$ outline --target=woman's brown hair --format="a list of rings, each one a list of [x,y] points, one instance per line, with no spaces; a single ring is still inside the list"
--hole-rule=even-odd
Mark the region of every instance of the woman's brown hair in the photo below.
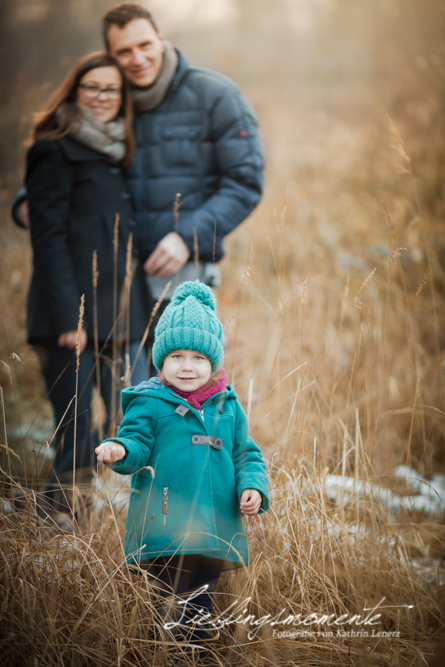
[[[122,102],[118,114],[124,118],[126,134],[126,154],[123,161],[123,166],[127,166],[132,161],[135,144],[132,103],[129,86],[125,78],[122,68],[114,58],[104,51],[97,51],[85,56],[78,61],[67,74],[65,78],[51,96],[45,109],[34,116],[34,125],[30,137],[30,143],[44,137],[55,139],[68,135],[80,118],[80,112],[77,102],[77,88],[83,76],[92,69],[114,66],[119,72],[122,80]],[[64,117],[63,123],[59,123],[56,118],[57,109],[63,104]]]

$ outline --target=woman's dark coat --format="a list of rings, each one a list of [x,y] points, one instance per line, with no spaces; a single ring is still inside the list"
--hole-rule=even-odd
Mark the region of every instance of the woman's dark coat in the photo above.
[[[131,199],[121,169],[105,156],[69,137],[55,140],[41,139],[35,142],[28,152],[26,177],[31,225],[31,236],[34,255],[34,270],[28,298],[28,337],[30,341],[41,338],[58,337],[61,333],[77,329],[81,294],[85,295],[84,326],[91,341],[94,330],[93,251],[97,250],[97,268],[99,273],[97,289],[98,340],[106,340],[113,328],[114,262],[113,242],[116,215],[119,215],[117,266],[117,294],[121,294],[126,272],[126,258],[128,239],[135,226]],[[139,265],[131,287],[130,339],[135,340],[142,336],[148,321],[148,312],[142,270]]]

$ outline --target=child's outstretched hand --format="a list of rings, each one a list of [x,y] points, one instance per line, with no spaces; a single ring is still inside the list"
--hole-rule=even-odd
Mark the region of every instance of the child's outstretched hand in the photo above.
[[[255,489],[245,489],[241,496],[240,505],[240,509],[242,513],[250,516],[254,516],[258,513],[262,500],[261,494]]]
[[[112,463],[116,462],[120,460],[125,456],[126,452],[125,448],[119,443],[113,441],[109,441],[101,444],[94,450],[97,455],[98,461],[106,463]]]

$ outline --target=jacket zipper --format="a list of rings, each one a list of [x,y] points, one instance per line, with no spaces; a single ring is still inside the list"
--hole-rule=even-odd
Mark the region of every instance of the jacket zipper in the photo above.
[[[225,393],[224,389],[223,391],[217,393],[213,395],[208,399],[205,401],[203,405],[204,406],[203,410],[209,404],[216,398],[219,397]]]
[[[168,487],[163,487],[163,504],[162,506],[163,520],[162,524],[164,528],[166,524],[166,516],[168,512]]]

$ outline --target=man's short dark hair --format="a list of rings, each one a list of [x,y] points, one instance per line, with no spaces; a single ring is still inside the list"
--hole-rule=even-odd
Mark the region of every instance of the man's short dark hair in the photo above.
[[[114,7],[107,11],[102,20],[102,33],[104,42],[107,49],[109,50],[108,33],[111,26],[116,24],[121,30],[129,23],[135,19],[146,19],[152,26],[157,33],[159,33],[158,28],[150,12],[140,5],[132,2],[125,2]]]

